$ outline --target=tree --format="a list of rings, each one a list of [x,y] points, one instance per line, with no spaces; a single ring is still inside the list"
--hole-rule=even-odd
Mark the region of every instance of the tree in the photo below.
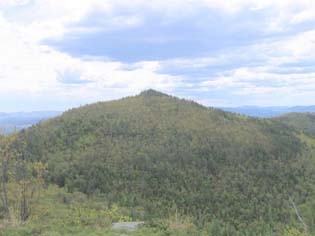
[[[0,210],[1,217],[8,217],[11,209],[15,214],[16,219],[22,221],[26,221],[30,216],[32,212],[32,209],[36,204],[40,197],[40,191],[44,183],[44,175],[47,168],[47,165],[39,161],[32,161],[28,158],[27,151],[27,147],[25,143],[21,145],[16,145],[16,135],[12,135],[10,136],[0,136],[0,197],[1,201]]]
[[[9,212],[9,207],[8,190],[7,186],[10,179],[11,173],[11,169],[14,157],[14,152],[11,151],[11,144],[15,138],[15,136],[14,135],[10,136],[4,136],[0,135],[0,193],[1,199],[0,214],[4,216],[5,218]]]

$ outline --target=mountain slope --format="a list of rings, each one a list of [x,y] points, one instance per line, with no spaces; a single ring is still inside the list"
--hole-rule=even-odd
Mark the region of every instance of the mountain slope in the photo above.
[[[292,107],[282,106],[267,107],[251,106],[243,106],[239,107],[222,107],[221,109],[226,111],[255,117],[268,118],[274,117],[289,113],[296,113],[315,112],[315,106],[296,106]]]
[[[312,137],[315,137],[315,113],[290,113],[275,118],[275,120],[277,120],[288,125],[296,128],[297,129],[302,131],[306,134]]]
[[[135,97],[130,97],[115,101],[98,103],[70,110],[61,116],[39,124],[20,133],[17,145],[26,145],[24,156],[32,160],[41,160],[47,162],[49,166],[47,181],[65,186],[71,191],[82,191],[89,194],[100,193],[111,203],[115,202],[135,209],[135,214],[140,214],[147,219],[165,216],[176,210],[191,215],[200,222],[217,219],[237,227],[253,227],[270,221],[281,222],[290,216],[290,210],[287,205],[288,197],[300,190],[296,197],[298,202],[303,200],[302,196],[309,194],[310,188],[300,189],[303,184],[296,176],[300,176],[306,166],[301,156],[306,148],[297,135],[295,129],[275,120],[256,119],[224,112],[216,109],[209,109],[191,101],[182,100],[152,90],[148,90]]]

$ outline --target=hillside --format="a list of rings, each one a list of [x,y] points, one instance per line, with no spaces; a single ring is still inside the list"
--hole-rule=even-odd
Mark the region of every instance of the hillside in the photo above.
[[[30,161],[40,160],[48,164],[49,171],[45,181],[67,188],[70,192],[80,191],[90,195],[101,194],[110,205],[114,203],[133,209],[131,215],[135,218],[147,220],[166,217],[175,212],[193,217],[195,223],[199,226],[217,219],[225,227],[230,227],[241,232],[263,232],[267,226],[276,228],[280,224],[284,224],[296,220],[288,204],[288,198],[293,196],[298,205],[307,202],[314,192],[311,167],[307,164],[309,160],[305,155],[307,147],[299,138],[296,130],[276,120],[256,119],[204,107],[192,101],[183,100],[149,89],[139,95],[109,102],[102,102],[70,110],[62,115],[36,125],[20,133],[16,146],[23,146],[23,157]]]
[[[290,113],[275,118],[275,120],[277,120],[288,125],[296,128],[297,129],[302,131],[306,134],[312,137],[315,137],[315,113]]]
[[[242,106],[240,107],[222,107],[221,109],[225,111],[246,115],[254,117],[266,118],[270,118],[280,116],[289,113],[298,113],[315,112],[315,106],[292,106],[294,107],[286,106],[273,106],[269,107],[249,106]]]

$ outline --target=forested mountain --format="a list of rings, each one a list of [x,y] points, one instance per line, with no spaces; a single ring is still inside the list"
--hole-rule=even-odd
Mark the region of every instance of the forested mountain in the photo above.
[[[268,118],[275,117],[289,113],[300,113],[311,112],[315,112],[315,106],[292,106],[294,107],[286,106],[275,106],[269,107],[249,106],[243,106],[239,107],[222,107],[221,109],[226,111],[255,117]]]
[[[275,120],[277,120],[284,123],[296,128],[297,129],[302,131],[306,134],[312,137],[315,137],[315,113],[290,113],[275,118]]]
[[[281,232],[287,224],[300,225],[290,206],[289,199],[293,199],[296,204],[307,204],[315,195],[313,159],[311,155],[311,149],[304,140],[312,138],[302,136],[296,129],[277,120],[252,118],[204,107],[194,102],[180,99],[152,90],[147,90],[136,96],[109,102],[102,102],[70,110],[60,116],[38,124],[20,133],[13,146],[22,151],[23,160],[34,162],[40,161],[48,164],[48,171],[45,177],[47,183],[55,183],[71,192],[80,191],[89,195],[101,194],[110,204],[116,204],[133,209],[131,213],[132,217],[147,220],[166,217],[175,212],[192,217],[195,224],[201,226],[209,222],[217,221],[224,229],[242,233],[241,235],[270,235],[265,232]]]

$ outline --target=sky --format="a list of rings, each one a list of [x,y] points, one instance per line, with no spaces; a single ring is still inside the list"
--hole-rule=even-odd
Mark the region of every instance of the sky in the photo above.
[[[315,0],[232,0],[228,1],[216,0],[18,0],[0,0],[0,112],[47,110],[63,110],[93,102],[110,100],[137,94],[144,90],[151,88],[180,97],[194,100],[208,106],[223,107],[250,105],[265,106],[315,105]]]

